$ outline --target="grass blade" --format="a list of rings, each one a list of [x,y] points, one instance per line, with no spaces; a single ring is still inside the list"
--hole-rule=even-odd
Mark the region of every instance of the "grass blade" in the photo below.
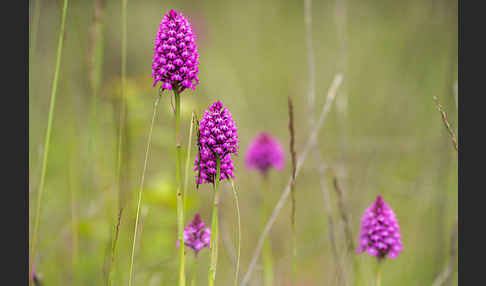
[[[40,212],[42,197],[44,190],[45,179],[49,148],[54,112],[55,102],[57,91],[59,73],[62,55],[64,34],[67,11],[68,4],[68,0],[64,0],[64,4],[62,14],[61,26],[58,44],[56,63],[54,78],[52,86],[51,100],[49,110],[48,120],[45,141],[40,182],[39,186],[35,219],[31,247],[31,253],[29,261],[30,264],[29,269],[29,285],[32,285],[31,277],[33,261],[35,258],[35,249],[37,241],[38,229],[40,217]]]
[[[141,179],[140,188],[138,196],[137,210],[136,217],[133,240],[132,245],[131,259],[129,277],[129,286],[132,282],[133,270],[134,260],[135,244],[136,246],[137,233],[139,218],[141,202],[144,184],[146,169],[147,168],[148,156],[150,149],[154,123],[156,116],[158,104],[160,100],[161,95],[158,95],[155,101],[153,110],[153,114],[152,118],[148,137],[146,150],[143,170]]]

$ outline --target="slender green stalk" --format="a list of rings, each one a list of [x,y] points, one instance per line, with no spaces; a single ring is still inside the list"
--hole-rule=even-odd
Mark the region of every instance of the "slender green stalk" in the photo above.
[[[234,185],[234,182],[232,178],[231,180],[231,184],[235,200],[236,209],[237,213],[238,233],[237,254],[237,258],[235,274],[235,281],[234,279],[235,286],[239,285],[238,284],[239,266],[240,262],[241,244],[241,221],[239,205],[238,197],[236,189]]]
[[[381,286],[381,266],[382,264],[380,260],[378,260],[376,272],[376,286]]]
[[[215,282],[216,272],[217,266],[218,244],[218,233],[219,229],[218,222],[218,217],[219,195],[218,189],[219,183],[221,162],[219,158],[217,158],[217,171],[216,176],[214,182],[214,197],[212,217],[211,235],[210,248],[210,259],[209,278],[208,276],[209,281],[208,286],[214,286]]]
[[[192,277],[191,282],[191,286],[196,286],[198,269],[198,259],[196,255],[193,265]]]
[[[133,272],[134,258],[135,247],[136,243],[137,233],[139,218],[140,210],[142,195],[144,184],[146,170],[148,159],[149,152],[151,144],[151,140],[153,131],[154,122],[156,117],[157,107],[160,100],[161,95],[158,95],[155,101],[153,110],[153,114],[151,123],[147,143],[144,165],[142,174],[138,199],[136,218],[134,233],[133,241],[132,245],[131,260],[129,276],[129,285],[131,285],[132,281]]]
[[[111,286],[113,283],[113,271],[116,255],[116,253],[118,242],[119,227],[120,225],[123,208],[120,208],[118,216],[118,220],[117,224],[113,228],[113,232],[111,246],[112,246],[111,251],[111,260],[109,266],[109,285]]]
[[[184,200],[182,192],[181,162],[181,149],[180,122],[181,112],[180,95],[178,90],[174,87],[175,107],[176,141],[176,173],[177,189],[176,193],[177,199],[177,219],[178,239],[182,244],[184,240]],[[179,286],[185,286],[185,258],[184,247],[179,247]]]
[[[188,183],[189,173],[189,166],[191,154],[191,146],[193,127],[195,116],[194,112],[192,112],[191,117],[191,122],[189,136],[187,147],[187,153],[185,167],[185,179],[183,191],[183,198],[182,196],[183,204],[183,216],[186,212],[186,196]],[[196,257],[193,268],[193,273],[191,282],[191,286],[195,286],[197,273],[197,257]],[[185,277],[184,273],[182,276]],[[183,235],[182,238],[183,240]]]
[[[49,146],[53,120],[56,95],[58,83],[59,73],[62,55],[64,34],[67,11],[68,4],[68,0],[64,0],[64,4],[62,14],[61,27],[58,44],[56,64],[53,83],[52,86],[51,100],[50,105],[48,119],[44,148],[44,153],[43,157],[41,175],[38,193],[36,212],[33,235],[31,245],[31,253],[29,261],[29,285],[33,284],[32,283],[31,277],[33,261],[35,258],[35,250],[37,239],[40,216],[40,211],[42,196],[44,189],[45,178],[48,156]]]
[[[127,47],[127,10],[128,0],[122,0],[121,15],[122,26],[121,55],[121,98],[118,135],[117,146],[117,157],[116,161],[114,189],[118,191],[117,200],[116,204],[118,208],[120,204],[121,188],[121,182],[122,148],[125,119],[126,105],[126,69]],[[139,210],[139,205],[138,205],[132,250],[129,284],[131,286],[132,279],[133,265],[135,242],[137,233]],[[154,115],[155,117],[156,106],[161,98],[159,94],[154,107]],[[112,283],[112,276],[111,269],[112,265],[110,265],[109,283]],[[149,136],[151,137],[153,122],[153,118]],[[114,260],[114,253],[113,253],[116,247],[112,249],[112,257]],[[142,181],[144,179],[145,169],[142,176]],[[141,190],[138,198],[141,199]],[[95,51],[97,53],[101,54],[101,52]],[[92,82],[96,84],[96,80]],[[149,145],[151,140],[150,138],[149,138]]]
[[[195,117],[194,111],[193,113],[192,111],[191,118],[191,122],[189,136],[187,148],[187,153],[185,167],[185,177],[183,193],[184,210],[184,214],[186,214],[186,196],[188,183],[189,175],[189,168],[191,153],[191,145],[192,139],[193,125]]]
[[[274,285],[273,281],[274,279],[273,266],[271,246],[268,236],[264,241],[262,253],[263,258],[264,286],[272,286]],[[268,212],[265,197],[269,192],[268,174],[264,174],[263,181],[264,187],[262,193],[261,191],[262,197],[262,203],[261,207],[262,215],[262,226],[264,229],[267,216]]]
[[[115,185],[118,192],[118,198],[120,197],[121,191],[121,175],[122,153],[122,146],[125,120],[126,104],[126,68],[127,46],[127,8],[128,0],[122,0],[122,38],[121,73],[121,101],[119,123],[119,129],[117,145],[117,158],[116,162]]]

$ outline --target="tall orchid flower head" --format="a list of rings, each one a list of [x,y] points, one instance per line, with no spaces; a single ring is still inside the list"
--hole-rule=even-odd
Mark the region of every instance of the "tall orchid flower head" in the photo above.
[[[395,214],[392,209],[388,206],[380,195],[378,195],[376,200],[365,212],[361,221],[361,232],[359,236],[359,246],[356,253],[361,253],[365,251],[370,255],[375,256],[379,259],[382,259],[386,257],[393,259],[397,257],[402,251],[402,246],[400,228]]]
[[[271,166],[272,167],[280,171],[284,166],[284,153],[282,148],[280,144],[276,139],[266,132],[263,132],[258,135],[250,145],[247,151],[246,158],[246,164],[247,168],[252,169],[256,169],[265,174]]]
[[[220,159],[220,181],[224,179],[234,178],[233,172],[234,168],[231,155],[237,153],[239,147],[238,142],[237,128],[235,123],[229,110],[218,100],[211,105],[205,112],[202,119],[199,124],[199,137],[198,141],[199,151],[195,161],[195,171],[197,171],[196,180],[197,184],[206,183],[214,183],[217,172],[217,159]]]
[[[174,90],[181,92],[187,88],[195,89],[195,86],[199,83],[198,74],[199,56],[197,46],[195,42],[195,36],[190,23],[181,13],[171,9],[162,19],[161,23],[154,42],[154,50],[152,66],[152,76],[154,80],[154,87],[158,82],[162,82],[162,90]]]
[[[200,250],[206,247],[209,248],[210,246],[211,231],[209,227],[206,227],[205,223],[201,219],[199,213],[196,213],[193,219],[184,229],[184,242],[185,246],[189,247],[194,251],[196,256]],[[177,247],[179,247],[179,240],[177,243]]]

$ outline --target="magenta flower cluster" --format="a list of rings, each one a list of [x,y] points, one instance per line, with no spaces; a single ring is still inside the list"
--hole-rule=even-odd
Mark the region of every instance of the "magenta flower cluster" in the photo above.
[[[199,213],[196,213],[193,219],[184,229],[184,245],[192,249],[195,253],[197,255],[199,251],[205,247],[209,248],[210,246],[211,231],[209,227],[206,227],[205,223],[201,219]],[[179,241],[177,241],[177,247],[179,247]]]
[[[282,148],[279,142],[273,137],[267,133],[263,132],[258,135],[250,145],[247,152],[246,161],[246,166],[250,169],[254,168],[265,174],[270,167],[280,170],[284,168],[284,153]]]
[[[388,206],[379,194],[376,200],[365,212],[361,221],[361,232],[359,238],[359,246],[356,253],[361,253],[365,251],[370,255],[378,257],[380,259],[387,257],[392,259],[398,257],[402,250],[402,246],[400,228],[395,214],[392,209]]]
[[[195,89],[195,86],[199,83],[198,74],[199,56],[192,27],[186,18],[180,13],[174,10],[170,10],[162,19],[154,44],[154,50],[152,66],[152,76],[154,79],[154,87],[160,80],[163,89],[171,90],[176,89],[180,92],[187,88]]]
[[[195,161],[196,180],[198,184],[205,183],[214,183],[217,172],[217,159],[220,158],[220,180],[230,178],[234,178],[233,172],[234,168],[231,155],[237,153],[239,147],[238,142],[237,128],[235,123],[229,110],[223,106],[221,102],[217,101],[210,106],[205,112],[199,126],[199,134],[200,132],[199,143],[200,151]]]

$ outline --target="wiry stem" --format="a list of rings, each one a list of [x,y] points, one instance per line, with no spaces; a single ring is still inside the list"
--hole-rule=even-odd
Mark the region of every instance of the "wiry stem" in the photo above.
[[[354,244],[352,231],[351,228],[351,223],[345,206],[343,197],[343,193],[339,185],[337,177],[334,177],[333,182],[335,191],[337,195],[338,207],[339,212],[344,224],[344,232],[346,241],[347,251],[348,256],[352,256],[353,263],[354,279],[354,285],[358,285],[362,282],[359,280],[361,275],[359,262],[358,257],[354,254],[356,249]]]
[[[291,216],[290,220],[291,220],[292,235],[293,247],[293,284],[296,285],[297,261],[296,263],[297,257],[297,243],[295,219],[296,213],[295,183],[296,171],[296,164],[295,141],[294,121],[293,112],[293,105],[290,97],[288,97],[289,121],[290,143],[290,150],[292,166],[291,189],[291,199],[292,205]]]
[[[345,277],[342,265],[339,257],[336,243],[336,239],[334,227],[334,221],[331,210],[330,199],[329,193],[326,187],[326,184],[324,180],[325,176],[324,171],[324,166],[322,163],[318,168],[319,175],[320,179],[321,188],[324,198],[325,211],[328,219],[329,231],[329,236],[333,257],[336,263],[337,273],[339,281],[342,285],[346,285]]]
[[[118,216],[118,220],[116,225],[114,228],[114,233],[111,245],[112,245],[111,252],[111,258],[109,266],[109,285],[111,286],[113,283],[113,271],[116,255],[116,253],[118,242],[119,227],[120,225],[123,208],[120,208]]]
[[[136,217],[132,247],[131,256],[131,260],[129,276],[129,285],[131,285],[132,281],[133,272],[134,258],[135,247],[136,243],[138,226],[140,210],[142,196],[146,171],[151,143],[152,133],[157,111],[157,107],[160,100],[161,95],[158,95],[155,101],[153,110],[153,114],[151,123],[148,137],[146,150],[143,170],[142,173],[139,193],[138,195],[138,199]]]
[[[122,21],[122,40],[121,44],[122,48],[121,63],[121,98],[119,124],[118,138],[117,145],[117,156],[115,174],[115,183],[114,185],[118,191],[118,196],[120,199],[121,193],[121,167],[123,158],[122,156],[123,146],[122,148],[126,111],[126,94],[127,90],[126,81],[126,68],[127,46],[127,8],[128,0],[122,0],[122,7],[121,11]]]
[[[343,79],[342,74],[337,74],[334,79],[328,92],[326,102],[321,113],[318,121],[311,133],[302,153],[299,157],[296,168],[295,176],[297,176],[310,150],[316,143],[317,135],[325,120],[330,110],[333,101],[336,96],[336,93]],[[247,272],[242,281],[242,285],[245,286],[248,282],[255,267],[262,249],[264,239],[268,234],[279,213],[283,207],[290,193],[290,186],[292,178],[290,178],[288,183],[274,209],[258,241],[249,266]]]
[[[453,146],[458,153],[458,145],[456,137],[454,132],[447,118],[447,116],[436,96],[433,97],[435,104],[436,104],[439,111],[441,113],[442,119],[448,132],[449,132]]]
[[[339,185],[337,177],[334,177],[333,182],[335,191],[337,195],[338,207],[339,212],[344,224],[344,232],[346,241],[347,251],[348,256],[352,256],[353,263],[354,279],[354,285],[359,285],[360,281],[360,267],[358,257],[354,255],[355,251],[355,247],[353,239],[353,236],[351,228],[351,223],[346,210],[344,202],[343,193]]]
[[[238,197],[236,189],[234,185],[234,181],[231,179],[231,183],[234,196],[235,200],[236,209],[237,213],[238,233],[237,254],[236,267],[235,274],[235,278],[234,282],[235,286],[239,285],[238,284],[239,266],[240,262],[241,244],[241,222],[239,204]]]
[[[61,26],[58,44],[56,63],[54,78],[52,86],[51,99],[49,110],[48,120],[45,140],[43,157],[41,175],[38,193],[36,212],[34,227],[31,245],[31,253],[29,261],[30,264],[29,269],[29,285],[32,285],[31,277],[33,261],[35,258],[35,249],[37,241],[38,229],[40,217],[40,210],[42,198],[44,190],[45,177],[47,164],[50,140],[54,111],[55,102],[61,61],[62,56],[64,32],[68,5],[68,0],[64,0],[64,4],[62,14]]]
[[[192,140],[193,126],[195,118],[195,114],[196,113],[192,112],[191,117],[191,123],[189,131],[189,137],[187,147],[187,153],[185,167],[185,178],[183,192],[184,210],[184,214],[186,214],[186,198],[187,190],[189,175],[189,169],[191,153],[191,144]]]
[[[210,265],[208,279],[208,286],[214,286],[216,274],[217,265],[218,247],[218,217],[219,199],[219,195],[218,188],[221,169],[221,160],[217,157],[217,171],[216,176],[214,179],[214,197],[212,217],[211,233],[210,248]]]
[[[176,192],[177,206],[177,219],[178,239],[182,244],[184,240],[184,198],[182,192],[181,164],[181,150],[180,123],[181,111],[180,96],[179,92],[175,86],[174,90],[175,106],[176,142],[176,176],[177,188]],[[184,247],[179,247],[179,286],[185,286],[185,258]]]
[[[347,245],[348,251],[348,253],[353,253],[355,249],[349,218],[344,205],[343,194],[341,189],[339,186],[338,181],[336,176],[333,181],[338,200],[339,211],[342,219],[344,223],[344,228]]]

